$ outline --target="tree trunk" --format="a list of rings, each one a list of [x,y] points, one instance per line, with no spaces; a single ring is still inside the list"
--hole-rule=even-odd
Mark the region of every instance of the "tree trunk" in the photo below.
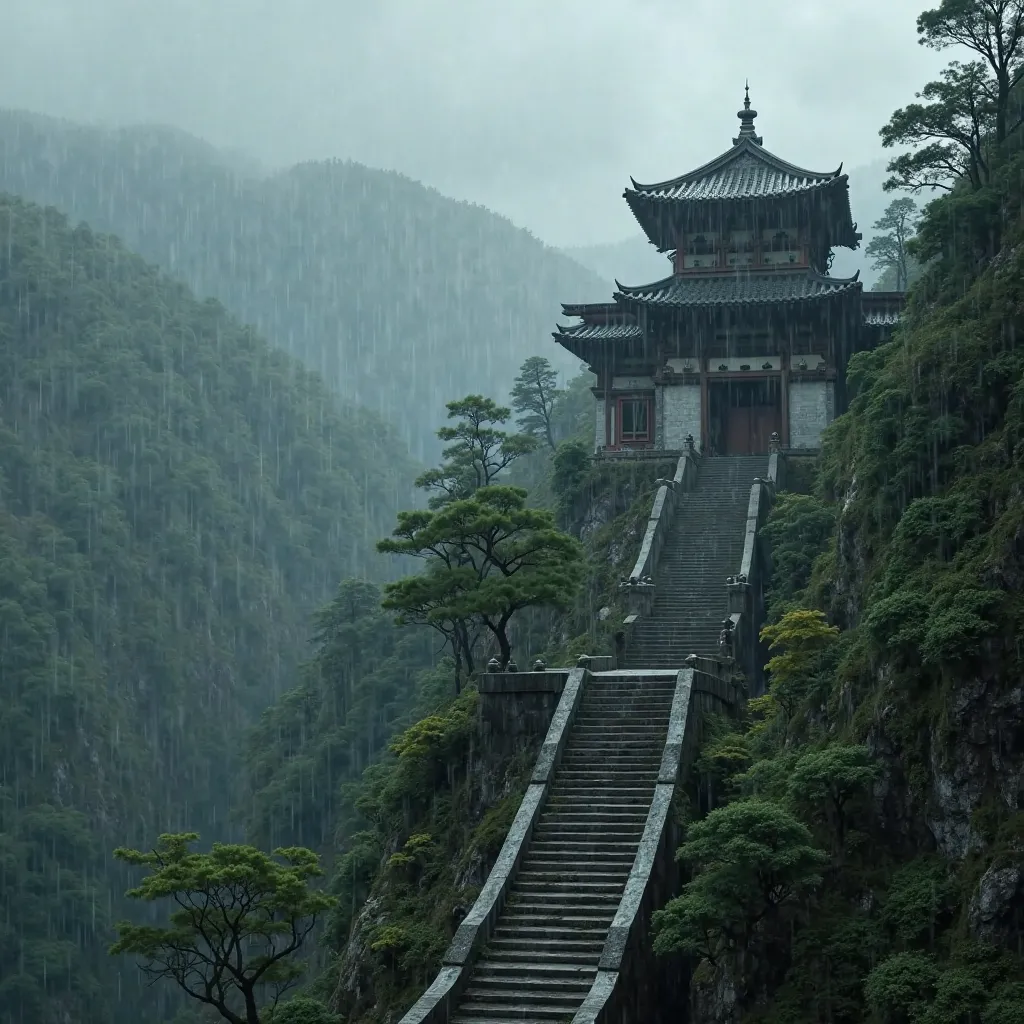
[[[488,629],[492,632],[499,646],[499,661],[503,669],[507,668],[508,663],[511,659],[511,648],[506,634],[506,630],[509,616],[504,616],[497,624],[493,623],[487,617],[483,620]]]
[[[260,1018],[253,992],[251,988],[244,988],[243,993],[246,1010],[246,1018],[247,1024],[260,1024]]]

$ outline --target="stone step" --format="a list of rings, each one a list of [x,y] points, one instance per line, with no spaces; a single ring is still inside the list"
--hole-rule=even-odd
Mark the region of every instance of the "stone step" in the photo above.
[[[506,906],[511,913],[532,916],[561,915],[588,919],[595,918],[606,919],[611,923],[618,906],[618,896],[598,896],[570,899],[563,897],[546,896],[536,899],[530,899],[511,891]]]
[[[550,940],[570,939],[574,941],[605,941],[608,931],[608,926],[599,923],[590,925],[568,926],[564,924],[549,923],[531,924],[520,921],[504,921],[495,929],[494,936],[499,939],[504,938]],[[474,981],[476,976],[474,971]]]
[[[618,724],[613,721],[599,719],[592,721],[577,722],[573,728],[572,733],[574,737],[585,738],[591,738],[612,733],[616,733],[641,740],[651,741],[663,734],[667,726],[669,716],[665,715],[656,722],[649,725],[630,724],[628,720]]]
[[[607,835],[582,839],[572,834],[566,835],[558,832],[554,837],[547,833],[535,832],[528,851],[540,854],[554,849],[567,855],[585,855],[635,853],[638,843],[634,836],[628,835],[623,838],[612,838]]]
[[[605,820],[590,822],[579,822],[567,821],[561,816],[554,816],[548,820],[541,819],[535,826],[534,835],[537,841],[570,842],[585,844],[605,842],[626,842],[638,844],[641,837],[646,819],[646,815],[641,819],[639,814],[633,822],[625,822],[619,819],[613,821]]]
[[[538,980],[576,982],[585,982],[589,985],[596,976],[598,968],[571,964],[547,963],[534,963],[527,972],[522,964],[490,960],[485,957],[477,961],[475,970],[488,977],[518,977],[527,974]]]
[[[672,696],[657,699],[641,696],[628,702],[620,701],[583,701],[577,712],[577,717],[584,715],[593,716],[597,715],[615,718],[630,718],[637,715],[653,716],[661,714],[667,714],[671,708],[672,702]]]
[[[610,851],[531,851],[526,854],[521,867],[521,871],[562,874],[568,871],[584,874],[588,877],[596,877],[592,873],[617,873],[624,867],[628,870],[636,859],[636,847],[626,852]]]
[[[605,935],[614,917],[614,908],[600,913],[584,914],[575,910],[568,910],[563,913],[516,913],[512,907],[501,915],[502,925],[520,924],[526,927],[548,928],[553,927],[564,928],[601,929]]]
[[[570,938],[526,939],[507,937],[503,938],[492,938],[487,946],[487,954],[490,958],[495,953],[526,953],[539,958],[537,954],[591,954],[600,955],[604,943],[603,939],[574,939]]]
[[[602,825],[595,824],[591,832],[565,827],[563,823],[556,821],[549,823],[538,822],[534,829],[532,842],[547,843],[556,843],[566,848],[572,845],[601,848],[606,846],[610,847],[631,844],[635,849],[642,831],[641,826],[629,831],[617,825],[614,830]]]
[[[635,809],[626,805],[619,805],[599,810],[584,809],[574,804],[556,809],[545,809],[538,824],[555,823],[561,828],[582,827],[591,827],[595,824],[607,823],[609,827],[619,829],[627,825],[637,825],[642,829],[649,812],[649,805],[638,805]]]
[[[452,1018],[453,1024],[547,1024],[552,1021],[560,1022],[569,1020],[572,1015],[562,1006],[535,1005],[520,1007],[514,1003],[498,1007],[487,1004],[481,1004],[468,1001],[460,1004],[457,1016]]]
[[[570,736],[565,749],[566,754],[571,752],[590,753],[606,752],[610,750],[617,749],[617,745],[608,742],[598,738]],[[665,745],[660,738],[651,736],[640,742],[632,743],[627,749],[638,757],[659,756]]]
[[[598,786],[571,788],[555,785],[550,792],[548,806],[552,812],[562,813],[584,806],[600,806],[605,812],[615,809],[647,812],[654,794],[655,782],[652,781],[650,785],[644,788],[613,790]]]
[[[604,893],[621,895],[625,879],[629,875],[627,871],[609,878],[574,877],[556,872],[528,872],[522,871],[517,875],[516,888],[521,886],[524,891],[547,893],[578,892],[583,894]]]
[[[492,1003],[500,999],[505,1006],[513,1003],[523,1007],[536,1004],[569,1006],[574,1011],[587,995],[590,985],[582,981],[560,980],[556,981],[546,978],[536,978],[525,972],[517,979],[478,977],[475,972],[463,996],[466,1003]]]
[[[548,1024],[552,1021],[561,1022],[570,1020],[572,1014],[566,1012],[565,1008],[557,1006],[535,1005],[520,1008],[514,1003],[504,1007],[498,1007],[467,1002],[459,1006],[458,1015],[452,1018],[453,1024]]]

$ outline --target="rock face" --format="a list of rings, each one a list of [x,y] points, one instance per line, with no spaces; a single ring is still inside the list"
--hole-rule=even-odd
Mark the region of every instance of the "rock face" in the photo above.
[[[1018,863],[1004,867],[991,866],[984,874],[970,903],[968,920],[972,935],[980,941],[1015,947],[1017,938],[1024,929],[1024,846],[1017,851]]]
[[[536,707],[534,715],[516,714],[511,706],[503,719],[507,734],[496,738],[493,708],[485,715],[484,705],[498,701],[501,695],[481,694],[481,712],[475,724],[469,755],[457,770],[465,785],[464,802],[460,804],[458,821],[449,823],[454,827],[472,830],[489,811],[521,786],[523,765],[532,765],[547,729],[550,713],[544,718],[543,709]],[[369,947],[374,932],[389,922],[385,911],[391,882],[385,866],[389,856],[400,848],[400,837],[396,836],[383,860],[373,890],[353,923],[349,939],[338,961],[337,980],[330,1001],[331,1007],[346,1019],[360,1020],[380,1002],[377,986],[381,980],[374,973],[374,957]],[[458,863],[451,878],[451,896],[455,902],[451,909],[450,931],[452,935],[486,880],[498,851],[473,846]],[[511,703],[516,704],[516,693],[508,695]]]

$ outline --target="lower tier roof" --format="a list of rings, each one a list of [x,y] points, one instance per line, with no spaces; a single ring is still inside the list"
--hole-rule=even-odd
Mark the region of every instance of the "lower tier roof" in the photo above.
[[[652,284],[637,286],[625,286],[616,281],[615,299],[627,307],[638,305],[682,307],[706,307],[771,304],[811,301],[860,290],[859,273],[851,278],[831,278],[807,269],[795,270],[761,270],[709,275],[674,275]]]

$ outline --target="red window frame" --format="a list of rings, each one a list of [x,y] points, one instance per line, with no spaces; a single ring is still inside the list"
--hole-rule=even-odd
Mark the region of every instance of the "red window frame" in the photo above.
[[[617,399],[615,428],[617,445],[624,447],[647,444],[654,440],[653,403],[651,396],[622,396]],[[634,430],[627,437],[624,431],[624,421],[623,410],[625,405],[634,404],[645,406],[646,414],[646,430],[642,435]]]

